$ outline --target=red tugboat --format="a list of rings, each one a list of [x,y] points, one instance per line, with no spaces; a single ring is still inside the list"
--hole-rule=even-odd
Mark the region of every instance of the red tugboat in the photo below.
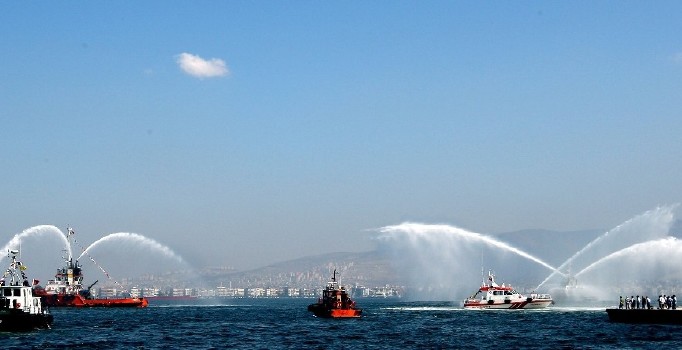
[[[349,297],[345,288],[340,286],[336,279],[336,270],[334,270],[332,280],[328,282],[326,287],[323,291],[323,296],[316,303],[308,305],[308,311],[312,312],[316,317],[331,318],[354,318],[361,317],[362,309],[356,308],[355,302]]]
[[[148,300],[144,298],[92,298],[90,288],[98,281],[93,282],[88,288],[83,288],[83,276],[81,267],[77,260],[74,262],[72,257],[69,253],[66,259],[66,266],[58,269],[54,280],[49,280],[44,289],[37,285],[34,288],[35,294],[41,297],[44,304],[48,306],[59,307],[148,307]],[[74,233],[72,229],[68,228],[68,236],[70,244],[70,238]]]
[[[489,285],[484,281],[478,291],[473,295],[464,301],[464,308],[471,309],[531,309],[544,308],[552,304],[552,297],[548,294],[531,294],[527,297],[520,294],[509,285],[505,286],[503,283],[501,286],[495,283],[493,274],[490,271],[488,275]]]
[[[0,281],[0,331],[28,331],[36,329],[50,329],[53,322],[53,317],[43,305],[40,297],[34,296],[33,291],[24,272],[27,267],[15,258],[19,250],[10,250],[8,255],[13,259],[10,266],[5,272]]]

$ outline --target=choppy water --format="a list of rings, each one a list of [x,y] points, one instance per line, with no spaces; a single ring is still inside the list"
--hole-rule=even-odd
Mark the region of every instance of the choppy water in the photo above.
[[[465,310],[456,304],[444,302],[408,302],[397,300],[358,299],[358,305],[363,307],[365,315],[359,319],[318,319],[306,311],[306,306],[314,300],[296,299],[239,299],[205,304],[153,304],[145,309],[52,309],[55,320],[54,329],[22,333],[0,333],[0,342],[3,349],[148,349],[171,348],[212,349],[233,348],[256,349],[300,348],[321,349],[466,348],[530,348],[565,349],[682,348],[682,327],[662,325],[631,325],[610,323],[603,308],[569,308],[553,307],[543,310]]]

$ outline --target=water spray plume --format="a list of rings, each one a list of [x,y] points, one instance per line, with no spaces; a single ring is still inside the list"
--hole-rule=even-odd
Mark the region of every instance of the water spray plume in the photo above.
[[[678,203],[673,205],[660,207],[647,211],[628,220],[598,237],[589,243],[559,266],[557,271],[553,272],[538,285],[536,289],[541,288],[560,271],[574,263],[579,258],[589,252],[599,249],[601,250],[597,256],[602,257],[614,251],[642,242],[667,236],[670,228],[674,220],[674,210],[678,207]]]
[[[510,245],[487,236],[448,225],[436,225],[406,222],[399,225],[387,226],[380,228],[378,232],[383,233],[378,238],[384,240],[392,239],[397,235],[403,235],[410,241],[416,245],[420,241],[430,241],[441,239],[443,235],[447,238],[453,239],[460,238],[472,242],[481,243],[491,247],[498,248],[510,252],[539,264],[548,269],[557,273],[564,274],[555,268],[538,258]]]
[[[21,244],[25,238],[36,237],[47,235],[57,235],[64,245],[64,248],[68,253],[70,257],[71,253],[71,247],[64,233],[58,227],[51,225],[39,225],[27,229],[17,234],[2,248],[2,252],[0,256],[0,264],[7,254],[4,253],[11,249],[17,249]]]
[[[613,253],[594,262],[576,274],[576,278],[593,271],[597,270],[607,264],[619,262],[620,259],[626,261],[617,265],[617,269],[622,269],[635,276],[640,275],[631,269],[626,269],[626,267],[635,266],[643,266],[655,270],[659,262],[670,266],[674,266],[682,270],[682,257],[680,253],[682,250],[682,241],[674,237],[668,237],[662,239],[636,244]]]
[[[103,237],[94,242],[89,246],[78,256],[77,260],[78,260],[92,249],[107,242],[120,241],[131,243],[135,243],[162,253],[167,257],[175,260],[180,263],[185,264],[184,260],[172,250],[168,247],[154,240],[139,234],[124,232],[117,233],[113,233]]]

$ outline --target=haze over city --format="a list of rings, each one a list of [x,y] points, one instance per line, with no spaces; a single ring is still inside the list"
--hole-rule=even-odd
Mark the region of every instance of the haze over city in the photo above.
[[[73,226],[83,247],[106,235],[117,232],[136,233],[165,245],[193,267],[230,266],[243,270],[309,255],[372,250],[380,228],[405,222],[444,223],[484,234],[538,228],[560,231],[613,228],[646,210],[682,201],[682,143],[682,3],[673,1],[639,2],[529,2],[397,1],[325,3],[315,2],[151,2],[55,2],[19,2],[0,4],[0,200],[0,239],[3,244],[24,230],[37,225]],[[60,262],[61,246],[53,239],[25,243],[24,249],[38,248]],[[134,245],[112,245],[102,252],[129,261],[140,261]],[[163,256],[151,256],[156,263],[168,263]]]

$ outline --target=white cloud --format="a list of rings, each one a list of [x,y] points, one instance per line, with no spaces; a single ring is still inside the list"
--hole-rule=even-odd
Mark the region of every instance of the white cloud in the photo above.
[[[176,60],[181,69],[186,73],[192,76],[201,78],[220,77],[229,74],[229,71],[224,61],[220,59],[213,58],[206,60],[196,55],[193,55],[189,53],[182,53],[176,56]]]
[[[675,63],[682,64],[682,52],[677,52],[679,53],[674,54],[672,58]]]

